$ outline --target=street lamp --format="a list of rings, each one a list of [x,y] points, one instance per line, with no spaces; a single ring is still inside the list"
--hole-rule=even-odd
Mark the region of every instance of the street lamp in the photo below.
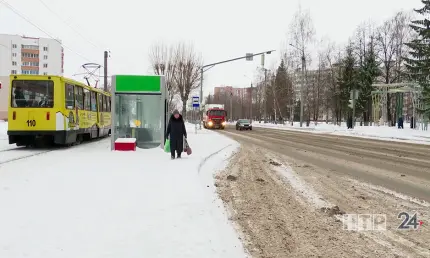
[[[304,107],[303,102],[303,95],[305,75],[305,62],[306,62],[304,49],[298,47],[292,44],[288,44],[291,46],[301,51],[302,55],[301,59],[302,63],[302,77],[301,81],[300,100],[300,127],[304,126],[303,125],[303,111]]]
[[[249,112],[250,116],[250,120],[252,123],[252,117],[253,101],[253,88],[252,79],[250,78],[246,75],[243,76],[247,78],[250,80],[251,80],[250,87],[250,114]]]
[[[248,53],[244,56],[231,59],[214,63],[209,64],[201,66],[200,69],[201,82],[200,85],[200,113],[201,111],[200,118],[200,129],[202,129],[203,113],[202,107],[203,89],[203,73],[216,65],[230,62],[242,59],[246,59],[248,61],[252,61],[254,56],[262,55],[266,54],[270,54],[277,50],[268,50],[270,51],[261,52],[256,54]],[[207,68],[206,70],[204,69]]]

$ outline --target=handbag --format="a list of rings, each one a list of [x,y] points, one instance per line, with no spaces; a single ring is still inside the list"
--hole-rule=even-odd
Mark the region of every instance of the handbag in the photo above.
[[[192,150],[188,143],[187,139],[185,137],[184,141],[185,145],[184,152],[188,153],[187,154],[187,155],[191,155],[192,154]]]

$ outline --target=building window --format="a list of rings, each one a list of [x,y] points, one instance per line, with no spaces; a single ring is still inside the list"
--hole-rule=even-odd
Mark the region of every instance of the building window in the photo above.
[[[39,71],[35,70],[22,70],[21,73],[25,75],[38,75],[39,73]]]
[[[39,46],[35,45],[21,45],[21,48],[24,49],[39,50]]]
[[[22,57],[31,58],[39,58],[39,54],[27,53],[22,53]]]
[[[47,60],[48,58],[48,56],[46,55],[44,55],[44,60]]]
[[[48,51],[48,47],[43,47],[43,51]]]
[[[16,44],[12,44],[12,48],[17,48],[17,45]]]
[[[15,57],[17,56],[17,53],[12,53],[12,56]]]
[[[17,62],[16,61],[12,61],[12,66],[16,66],[17,64]]]
[[[11,70],[11,74],[17,74],[17,70]]]
[[[39,65],[39,63],[37,62],[24,62],[23,61],[22,66],[31,66],[38,67]]]
[[[43,67],[46,68],[48,67],[48,64],[43,64]]]
[[[44,72],[43,75],[47,75],[47,72]]]

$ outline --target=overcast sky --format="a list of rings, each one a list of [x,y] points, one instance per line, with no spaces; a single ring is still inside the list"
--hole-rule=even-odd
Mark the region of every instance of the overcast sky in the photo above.
[[[104,1],[100,0],[4,0],[35,24],[52,36],[61,39],[65,46],[65,75],[69,77],[78,72],[81,65],[90,62],[103,64],[103,51],[108,48],[111,52],[109,74],[145,74],[149,73],[148,50],[152,43],[163,40],[167,43],[182,41],[193,43],[197,52],[201,52],[206,64],[242,56],[249,52],[255,53],[273,49],[278,51],[266,58],[266,66],[272,69],[279,61],[279,55],[284,45],[288,43],[286,34],[293,15],[300,3],[303,9],[310,10],[316,32],[316,38],[328,37],[340,44],[345,43],[360,23],[371,20],[378,24],[392,16],[398,11],[421,7],[421,0],[300,0],[289,1],[283,0],[249,1],[239,0],[233,1],[221,0],[215,1],[193,0],[160,0],[156,1],[138,0]],[[260,62],[260,58],[252,62],[247,62],[243,60],[217,66],[213,68],[205,74],[205,93],[220,85],[231,85],[237,87],[248,87]],[[0,3],[0,33],[17,34],[36,37],[49,37]],[[53,12],[46,8],[43,3],[47,4]]]

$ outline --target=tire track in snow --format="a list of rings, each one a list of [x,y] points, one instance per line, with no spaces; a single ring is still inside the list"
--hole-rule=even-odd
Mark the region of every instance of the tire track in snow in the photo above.
[[[203,158],[200,162],[198,166],[198,173],[200,173],[201,169],[203,166],[208,160],[222,151],[234,145],[232,144],[228,144],[228,145],[211,154],[206,157]]]

